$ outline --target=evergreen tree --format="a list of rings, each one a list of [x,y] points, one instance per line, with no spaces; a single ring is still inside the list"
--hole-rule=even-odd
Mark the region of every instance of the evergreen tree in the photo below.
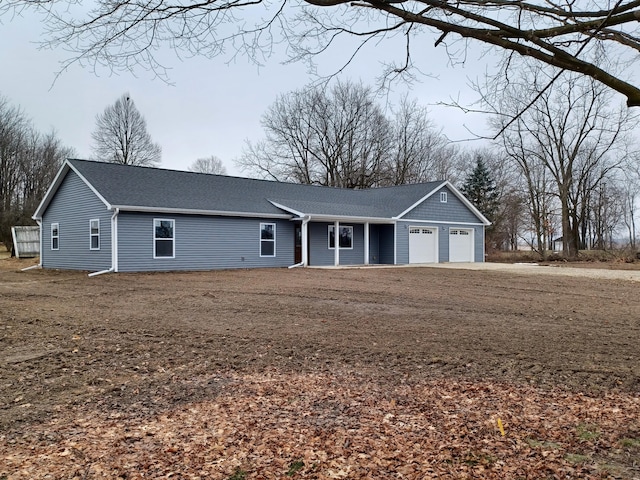
[[[483,157],[477,156],[476,165],[474,169],[467,178],[461,189],[469,201],[490,221],[495,221],[499,206],[499,193],[497,189],[495,181],[482,158]]]

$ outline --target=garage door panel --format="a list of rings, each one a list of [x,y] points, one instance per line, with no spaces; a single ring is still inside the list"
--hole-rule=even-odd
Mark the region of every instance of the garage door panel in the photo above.
[[[474,240],[473,229],[450,229],[449,236],[449,262],[474,262]]]
[[[438,259],[438,229],[426,227],[410,227],[409,232],[409,263],[437,263]]]

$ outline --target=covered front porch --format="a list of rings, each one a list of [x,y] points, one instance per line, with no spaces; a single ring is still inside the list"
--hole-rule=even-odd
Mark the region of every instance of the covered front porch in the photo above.
[[[333,266],[348,265],[395,264],[395,223],[376,221],[353,221],[349,219],[315,220],[310,218],[297,221],[295,227],[295,265],[300,266]]]

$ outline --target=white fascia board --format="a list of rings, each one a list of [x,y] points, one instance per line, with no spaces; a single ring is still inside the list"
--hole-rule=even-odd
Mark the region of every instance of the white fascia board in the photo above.
[[[392,217],[395,219],[402,220],[402,217],[407,214],[430,197],[446,186],[451,190],[454,194],[466,207],[470,209],[475,216],[480,220],[483,225],[487,226],[491,225],[491,222],[470,202],[466,198],[451,182],[445,181],[400,214],[396,217]],[[455,222],[442,222],[445,223],[457,223]]]
[[[47,190],[42,200],[36,209],[31,219],[38,220],[42,220],[42,214],[50,202],[53,195],[59,186],[62,180],[70,168],[69,164],[67,160],[65,161],[57,173],[53,181]]]
[[[87,179],[83,177],[77,169],[66,159],[53,181],[36,210],[32,218],[35,220],[41,220],[43,214],[70,169],[76,174],[105,205],[108,210],[112,210],[111,205],[106,200]]]
[[[275,214],[246,212],[224,211],[172,208],[138,206],[118,205],[114,205],[113,208],[118,208],[122,212],[156,213],[161,214],[176,214],[195,215],[218,216],[244,217],[253,218],[263,218],[286,219],[290,219],[292,215],[286,214]]]
[[[453,225],[476,226],[485,226],[485,224],[480,222],[476,223],[470,222],[444,221],[425,220],[407,219],[398,219],[398,221],[415,224],[434,224]]]
[[[391,224],[395,223],[394,219],[389,218],[375,217],[345,216],[337,215],[319,215],[309,214],[311,221],[320,221],[333,222],[338,221],[342,223],[346,221],[347,222],[351,222],[364,223],[366,222],[384,224]]]
[[[275,207],[288,212],[301,218],[305,216],[305,214],[292,208],[286,206],[270,200],[268,200],[271,204],[275,206]]]

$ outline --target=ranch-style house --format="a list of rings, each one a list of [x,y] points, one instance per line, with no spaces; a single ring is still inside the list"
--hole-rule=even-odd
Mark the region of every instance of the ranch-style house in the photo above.
[[[484,260],[485,227],[491,223],[448,181],[357,190],[287,183],[72,159],[66,160],[33,216],[40,226],[40,265],[45,268],[75,269],[101,273],[108,272],[199,270],[264,267],[434,263],[439,262],[480,262]]]

